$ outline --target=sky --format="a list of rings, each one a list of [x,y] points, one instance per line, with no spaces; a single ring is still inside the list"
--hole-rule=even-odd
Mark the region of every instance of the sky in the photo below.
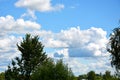
[[[110,61],[110,55],[106,50],[106,45],[108,42],[109,36],[113,29],[119,26],[120,14],[120,1],[118,0],[0,0],[0,54],[0,72],[4,71],[7,69],[7,65],[9,65],[12,59],[13,59],[17,56],[20,56],[20,52],[17,49],[17,48],[16,44],[21,42],[26,33],[29,33],[33,35],[38,35],[40,36],[40,40],[45,47],[44,49],[48,56],[53,58],[56,59],[60,59],[62,58],[65,63],[72,69],[75,75],[84,74],[92,70],[93,70],[97,73],[103,73],[107,70],[114,72],[114,68],[111,68]]]

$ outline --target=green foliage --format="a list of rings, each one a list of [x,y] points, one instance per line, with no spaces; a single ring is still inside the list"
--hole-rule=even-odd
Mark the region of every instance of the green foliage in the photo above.
[[[86,74],[82,75],[80,75],[78,76],[78,80],[84,80],[82,79],[89,80],[120,80],[117,76],[113,75],[110,74],[110,71],[106,71],[105,74],[102,75],[101,73],[99,74],[97,74],[93,71],[91,71],[87,73],[87,76]]]
[[[110,54],[111,52],[111,63],[112,67],[115,67],[117,73],[120,78],[120,28],[115,28],[113,31],[113,32],[110,36],[109,42],[107,48],[107,50]]]
[[[12,66],[12,69],[9,65],[8,67],[8,69],[9,70],[5,71],[5,79],[7,80],[21,80],[19,76],[19,70],[16,68],[18,67]],[[17,78],[18,78],[19,79],[17,79]]]
[[[37,67],[43,64],[47,59],[47,57],[44,51],[43,50],[44,47],[40,41],[39,43],[39,39],[38,36],[36,36],[32,37],[30,34],[26,34],[25,38],[23,38],[23,40],[20,44],[20,45],[17,44],[18,49],[21,53],[21,57],[19,58],[20,57],[16,57],[14,61],[13,59],[11,65],[13,66],[8,66],[8,70],[5,72],[5,76],[6,80],[19,80],[17,79],[24,80],[31,80],[30,78],[32,73],[35,69]]]
[[[78,80],[87,79],[87,75],[85,74],[81,75],[79,75],[78,78]]]
[[[32,75],[32,80],[54,80],[54,76],[53,78],[54,74],[54,70],[53,72],[54,64],[54,63],[52,59],[49,59],[48,61],[43,64],[44,65],[37,67],[39,68],[36,68]]]
[[[87,76],[89,77],[86,79],[91,80],[95,80],[95,76],[96,78],[95,73],[94,71],[89,71],[91,72],[88,72]]]
[[[106,80],[110,80],[112,77],[110,73],[110,71],[106,71],[105,74],[104,76],[103,74],[103,79]]]
[[[1,73],[0,74],[0,80],[5,80],[5,73],[3,72]]]
[[[72,72],[68,67],[68,66],[64,64],[62,60],[58,60],[55,65],[54,61],[51,59],[49,59],[45,64],[37,68],[34,72],[32,76],[32,79],[35,80],[74,80],[75,79],[73,73]]]

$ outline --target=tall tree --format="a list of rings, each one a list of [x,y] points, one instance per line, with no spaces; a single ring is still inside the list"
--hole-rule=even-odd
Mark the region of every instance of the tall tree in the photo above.
[[[95,78],[96,76],[94,71],[89,71],[91,72],[88,72],[87,76],[88,74],[88,80],[97,80]]]
[[[118,27],[119,28],[115,28],[110,36],[109,41],[107,48],[107,50],[110,54],[111,52],[111,66],[115,68],[118,76],[120,77],[120,28]]]
[[[32,37],[30,34],[26,34],[25,38],[23,38],[23,41],[19,44],[17,44],[18,49],[21,53],[21,57],[16,57],[15,60],[12,61],[12,65],[14,66],[11,67],[9,66],[7,71],[5,72],[9,75],[12,71],[12,73],[16,73],[15,72],[19,74],[19,79],[22,78],[22,80],[31,80],[30,78],[32,73],[35,69],[36,67],[40,66],[43,62],[47,60],[47,56],[43,50],[44,47],[40,41],[39,43],[39,37],[37,36]],[[7,75],[6,76],[7,78]]]

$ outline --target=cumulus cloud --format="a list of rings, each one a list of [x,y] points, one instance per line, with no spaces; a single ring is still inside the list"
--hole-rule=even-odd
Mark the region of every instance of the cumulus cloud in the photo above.
[[[16,48],[16,44],[23,38],[21,37],[16,37],[12,35],[7,36],[9,35],[2,37],[0,37],[0,43],[3,43],[1,44],[0,45],[0,51],[1,55],[0,56],[1,58],[5,56],[6,56],[7,59],[9,57],[10,59],[10,55],[9,52],[14,54],[17,50]],[[3,55],[1,54],[4,53]],[[4,54],[7,53],[9,54]],[[12,54],[11,56],[13,56]]]
[[[0,64],[1,62],[0,67],[1,65],[0,70],[2,70],[2,71],[6,69],[7,66],[10,62],[10,60],[17,56],[21,55],[20,54],[17,50],[16,43],[17,45],[17,41],[18,43],[21,39],[21,37],[17,37],[10,35],[11,36],[6,35],[3,37],[0,36],[0,44],[1,42],[0,47]]]
[[[52,6],[51,1],[52,0],[20,0],[16,2],[15,5],[15,6],[19,7],[23,7],[28,9],[30,10],[41,11],[39,12],[53,11],[60,10],[64,8],[64,5],[62,4],[57,4],[54,6]]]
[[[44,45],[47,46],[51,47],[52,48],[61,48],[61,50],[66,49],[67,49],[66,54],[68,54],[69,57],[87,57],[102,56],[100,55],[104,56],[107,55],[106,52],[106,46],[107,42],[106,33],[107,35],[106,31],[102,30],[104,29],[92,27],[90,29],[84,30],[80,30],[80,28],[79,27],[75,28],[77,27],[73,27],[67,30],[62,30],[61,32],[57,33],[50,33],[52,34],[51,38],[50,36],[46,38],[46,36],[43,40]],[[55,55],[58,54],[56,55],[60,54],[64,55],[64,53],[56,52]]]
[[[102,74],[106,71],[104,70],[108,70],[112,72],[113,74],[114,72],[111,66],[110,67],[110,63],[108,57],[102,57],[94,58],[90,57],[92,58],[86,57],[88,58],[63,58],[64,61],[67,65],[68,63],[69,69],[70,67],[75,74],[76,75],[85,74],[92,70],[93,70],[97,73],[99,74],[101,71]]]
[[[66,31],[62,31],[61,34],[63,34],[62,40],[66,41],[66,42],[69,46],[68,53],[69,51],[69,56],[73,57],[88,56],[100,56],[100,55],[105,53],[105,49],[107,41],[106,35],[106,31],[105,31],[100,28],[95,28],[93,27],[87,30],[80,30],[79,26],[78,28],[71,28],[70,30]]]
[[[29,21],[30,20],[26,21],[23,19],[19,19],[15,20],[14,17],[13,17],[9,15],[5,16],[7,17],[0,17],[0,22],[1,26],[0,24],[0,30],[2,34],[10,32],[18,32],[16,33],[21,32],[33,30],[39,30],[41,26],[39,26],[41,25],[35,22]]]
[[[39,31],[35,31],[34,34],[40,35],[42,38],[42,42],[45,46],[46,48],[50,48],[57,49],[56,52],[54,52],[53,56],[56,57],[60,57],[58,56],[63,57],[89,57],[102,56],[106,56],[110,54],[107,54],[106,50],[107,38],[106,39],[107,32],[102,29],[103,28],[99,28],[91,27],[90,29],[82,30],[81,31],[80,27],[73,27],[67,30],[60,30],[62,31],[58,33],[54,33],[50,31],[44,31],[46,30]]]

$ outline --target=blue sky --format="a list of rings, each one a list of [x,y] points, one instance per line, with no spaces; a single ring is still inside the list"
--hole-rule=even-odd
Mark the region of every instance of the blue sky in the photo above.
[[[8,65],[11,59],[12,59],[20,54],[17,50],[15,45],[12,44],[19,42],[22,38],[25,33],[30,33],[35,35],[39,35],[41,38],[41,42],[45,45],[45,49],[47,53],[49,56],[54,58],[59,57],[64,59],[65,57],[65,62],[70,64],[69,65],[77,76],[78,75],[90,71],[91,69],[96,71],[97,73],[102,72],[103,72],[107,69],[112,70],[109,61],[109,54],[106,52],[105,47],[107,43],[108,37],[114,28],[119,26],[120,12],[120,1],[118,0],[34,0],[0,0],[0,27],[1,31],[0,36],[0,42],[4,44],[0,44],[0,56],[1,62],[0,67],[0,71],[4,71],[6,69],[7,63]],[[81,69],[83,65],[87,69]],[[106,57],[101,57],[101,55],[105,56]],[[86,60],[86,58],[87,57],[90,59]],[[80,70],[83,70],[82,73],[81,72]],[[96,62],[100,61],[100,63]],[[93,68],[90,67],[92,66]]]
[[[75,1],[69,0],[56,0],[58,1],[52,0],[52,5],[58,4],[59,3],[64,5],[65,6],[64,9],[60,10],[61,11],[47,12],[40,12],[36,11],[37,20],[35,21],[41,24],[43,26],[42,29],[49,30],[56,32],[60,31],[62,29],[66,29],[70,27],[76,26],[80,26],[82,30],[83,29],[88,29],[88,28],[93,26],[96,27],[100,27],[109,32],[113,28],[118,26],[118,23],[120,15],[120,4],[119,6],[120,1],[118,0],[85,0],[73,0]],[[15,19],[19,18],[21,15],[22,14],[26,12],[26,9],[24,8],[18,8],[14,5],[16,1],[17,0],[8,1],[10,0],[2,0],[0,1],[1,5],[0,10],[0,15],[3,16],[10,15],[14,16]]]

